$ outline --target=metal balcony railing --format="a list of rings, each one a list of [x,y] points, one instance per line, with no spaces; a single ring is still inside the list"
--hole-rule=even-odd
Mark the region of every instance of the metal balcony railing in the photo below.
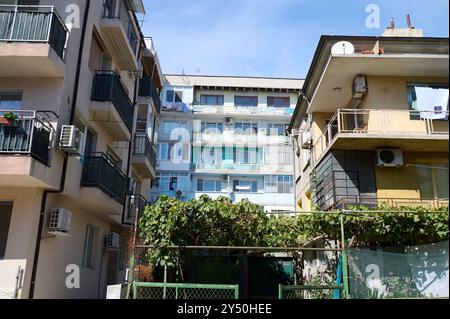
[[[146,207],[148,203],[146,199],[142,195],[138,194],[130,194],[126,196],[125,209],[123,221],[124,224],[132,226],[143,214]]]
[[[67,35],[68,31],[64,23],[53,6],[0,5],[0,42],[25,42],[48,43],[54,50],[61,59],[63,59]]]
[[[191,106],[193,107],[194,112],[205,113],[221,114],[248,115],[274,115],[289,116],[293,114],[294,110],[293,108],[281,107],[248,107],[232,106],[216,105],[218,106],[210,105],[203,105],[195,104]]]
[[[20,111],[0,110],[0,154],[19,154],[30,155],[44,164],[49,166],[49,152],[53,135],[53,128],[49,121],[46,114],[51,114],[54,118],[58,117],[52,112],[38,111]],[[8,122],[3,116],[8,113],[13,113],[16,117],[16,121]]]
[[[93,101],[106,102],[104,101],[112,102],[128,129],[132,132],[134,114],[133,105],[125,89],[114,71],[99,70],[96,73],[94,78],[91,99]]]
[[[94,187],[98,188],[121,204],[123,204],[125,199],[126,179],[126,175],[103,153],[92,153],[85,157],[84,160],[81,183],[81,187]]]
[[[154,169],[156,166],[156,158],[157,158],[155,150],[147,134],[136,134],[134,138],[134,150],[133,154],[136,155],[140,155],[144,156],[148,159]]]
[[[381,198],[377,197],[357,196],[345,196],[339,198],[331,208],[344,209],[348,209],[352,206],[378,207],[383,205],[394,208],[405,207],[421,207],[433,209],[437,209],[449,206],[449,199],[432,199],[410,198]]]
[[[151,77],[142,77],[144,78],[140,79],[139,86],[139,96],[144,97],[150,97],[152,98],[156,108],[158,114],[161,110],[161,104],[160,95],[157,90]]]
[[[339,136],[367,137],[371,136],[382,137],[398,137],[418,138],[426,136],[449,135],[448,111],[439,112],[425,111],[393,110],[363,109],[364,110],[346,109],[340,109],[334,115],[325,128],[322,135],[314,142],[313,151],[316,160],[319,160],[327,151]]]

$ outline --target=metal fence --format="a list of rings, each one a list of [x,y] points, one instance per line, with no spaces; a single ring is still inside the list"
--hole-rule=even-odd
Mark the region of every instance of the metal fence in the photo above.
[[[0,41],[17,42],[24,42],[49,43],[58,55],[59,57],[63,58],[67,34],[67,28],[53,6],[31,6],[21,5],[17,6],[9,5],[0,5]]]
[[[279,299],[339,299],[343,298],[343,285],[316,286],[287,286],[279,285]]]
[[[211,299],[215,300],[226,299],[239,299],[239,285],[220,285],[173,283],[153,283],[133,282],[133,299]]]

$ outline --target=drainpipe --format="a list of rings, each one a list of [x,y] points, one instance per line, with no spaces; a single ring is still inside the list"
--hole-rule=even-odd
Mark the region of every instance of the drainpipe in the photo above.
[[[29,299],[33,299],[35,291],[37,269],[42,237],[44,226],[45,214],[47,199],[49,194],[59,194],[64,192],[67,168],[68,164],[68,156],[65,155],[60,181],[60,186],[58,190],[45,190],[43,194],[40,211],[39,222],[32,268],[30,288],[29,291]],[[68,125],[72,125],[74,121],[76,105],[77,101],[82,58],[88,16],[91,0],[87,0],[84,16],[83,27],[82,25],[81,41],[78,56],[76,74],[69,121]]]

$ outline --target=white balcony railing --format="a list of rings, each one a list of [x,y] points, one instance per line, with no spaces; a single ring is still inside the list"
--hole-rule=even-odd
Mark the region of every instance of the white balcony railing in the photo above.
[[[291,116],[295,110],[293,108],[271,107],[249,107],[229,106],[225,106],[217,105],[219,106],[203,105],[192,105],[194,112],[212,114],[218,114],[241,115],[268,115]]]
[[[319,160],[324,153],[326,153],[333,143],[340,137],[360,137],[397,138],[406,138],[449,137],[449,130],[448,111],[442,112],[398,110],[389,110],[367,109],[360,110],[342,109],[337,111],[323,131],[322,135],[314,141],[313,152],[315,159]]]

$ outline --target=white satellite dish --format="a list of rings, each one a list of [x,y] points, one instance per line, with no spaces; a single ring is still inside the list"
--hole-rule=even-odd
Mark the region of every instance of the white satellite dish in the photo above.
[[[352,43],[345,41],[340,41],[333,45],[332,49],[331,50],[332,55],[344,55],[353,54],[355,51],[355,49]]]

